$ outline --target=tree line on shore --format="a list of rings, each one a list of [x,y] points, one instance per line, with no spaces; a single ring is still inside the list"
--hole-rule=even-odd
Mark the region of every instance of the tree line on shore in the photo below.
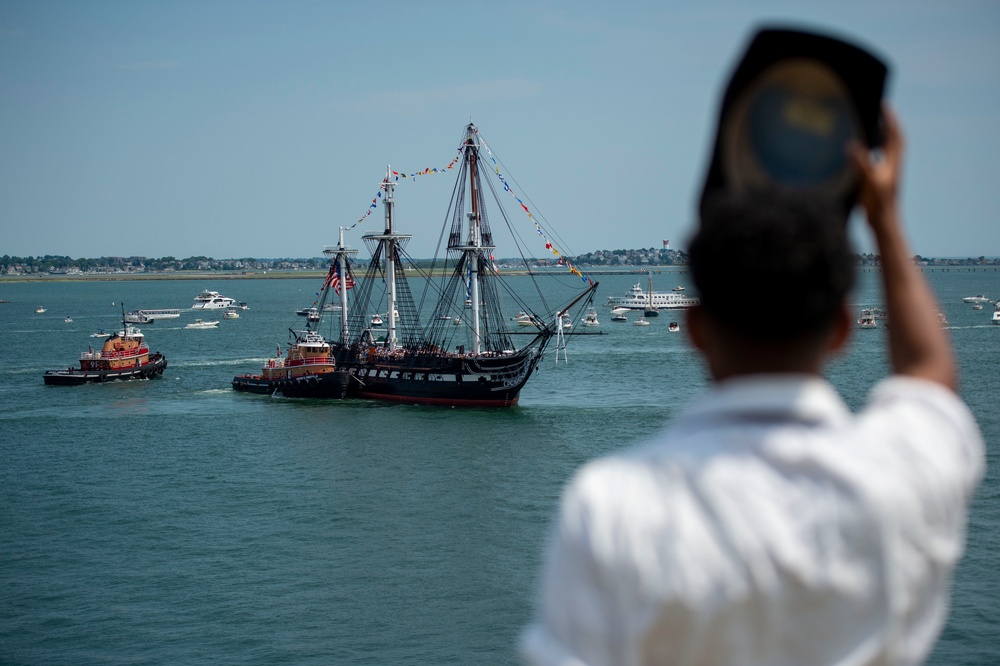
[[[195,256],[179,259],[171,256],[152,258],[135,256],[129,257],[73,258],[68,256],[50,255],[21,257],[4,255],[0,259],[0,275],[35,274],[151,273],[185,271],[312,271],[325,270],[329,265],[329,259],[324,257],[300,258],[255,258],[219,259],[203,256]],[[650,248],[627,250],[603,250],[581,254],[571,258],[573,265],[581,267],[630,267],[687,265],[687,254],[679,250]],[[923,266],[999,266],[999,257],[931,258],[915,255],[914,262]],[[558,267],[562,261],[554,257],[530,259],[528,265],[544,268]],[[868,253],[855,255],[859,266],[879,266],[880,256]],[[520,260],[499,259],[496,263],[501,269],[522,265]]]

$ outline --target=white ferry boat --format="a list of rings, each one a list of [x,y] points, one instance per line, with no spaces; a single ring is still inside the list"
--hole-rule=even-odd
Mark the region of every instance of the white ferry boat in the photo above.
[[[151,320],[180,318],[180,309],[167,308],[169,309],[141,309],[137,312]]]
[[[626,308],[632,310],[638,310],[655,309],[659,310],[688,308],[699,304],[698,297],[687,296],[682,292],[663,292],[655,291],[650,294],[643,290],[641,284],[637,283],[623,296],[609,296],[607,305],[613,308]]]
[[[197,295],[191,309],[225,309],[236,306],[235,299],[221,296],[219,292],[206,290]]]

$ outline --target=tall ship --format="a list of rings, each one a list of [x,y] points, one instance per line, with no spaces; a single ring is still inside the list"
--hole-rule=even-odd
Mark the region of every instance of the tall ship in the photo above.
[[[598,285],[576,271],[588,284],[559,306],[550,307],[541,295],[540,312],[535,312],[500,274],[493,259],[495,249],[488,211],[499,210],[507,227],[511,224],[500,201],[501,188],[484,186],[483,179],[500,173],[486,163],[478,129],[471,123],[465,129],[455,163],[461,161],[441,236],[447,243],[430,267],[420,266],[405,251],[412,236],[401,232],[396,222],[394,172],[389,168],[379,190],[384,210],[384,227],[361,236],[372,258],[360,272],[351,261],[358,251],[345,245],[343,226],[337,246],[323,250],[332,260],[316,306],[320,321],[307,318],[304,330],[291,330],[290,352],[309,344],[329,344],[329,356],[321,356],[326,376],[306,372],[295,386],[278,387],[266,378],[271,367],[263,368],[258,380],[247,374],[233,379],[233,390],[307,396],[310,383],[318,392],[346,377],[345,396],[414,404],[497,407],[516,406],[522,389],[531,377],[550,342],[565,343],[559,322],[573,309],[585,310],[592,302]],[[530,316],[538,323],[529,329],[512,330],[510,314],[504,315],[505,306]],[[292,358],[278,359],[285,368]],[[492,193],[490,206],[484,192]]]
[[[165,356],[159,352],[151,353],[141,331],[126,322],[123,313],[122,330],[106,338],[100,350],[89,349],[80,355],[79,368],[70,367],[65,370],[46,371],[43,377],[45,385],[73,385],[135,379],[151,379],[161,376],[168,363]]]
[[[607,305],[612,308],[625,308],[633,310],[653,311],[668,309],[680,309],[692,307],[699,304],[699,298],[685,295],[682,291],[675,290],[670,292],[652,291],[651,277],[648,292],[643,289],[640,283],[633,285],[624,296],[608,296]]]
[[[204,290],[195,297],[192,309],[224,309],[237,306],[237,302],[232,298],[221,296],[219,292],[207,290]]]

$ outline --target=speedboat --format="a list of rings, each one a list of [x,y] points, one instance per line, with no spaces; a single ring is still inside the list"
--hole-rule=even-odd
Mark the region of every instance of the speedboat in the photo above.
[[[963,298],[963,302],[970,303],[977,303],[975,302],[985,303],[991,301],[988,297],[982,294],[977,295]]]
[[[514,321],[520,326],[531,326],[540,327],[535,317],[523,311],[519,311],[517,315],[514,317]]]
[[[216,328],[220,322],[218,320],[210,321],[204,321],[200,319],[196,319],[194,322],[190,323],[185,326],[186,329],[203,329]]]
[[[611,317],[611,321],[616,322],[624,322],[628,321],[627,315],[623,312],[615,312]]]
[[[983,310],[984,308],[983,304],[981,302],[977,302],[972,305],[972,309],[977,310]]]
[[[72,323],[73,321],[72,317],[71,316],[67,316],[64,318],[64,322],[67,323]]]
[[[598,319],[597,311],[591,308],[585,315],[582,321],[583,325],[587,327],[593,327],[600,326],[600,323]]]
[[[569,330],[573,328],[573,324],[569,316],[565,315],[560,316],[561,324],[561,328],[565,330]]]
[[[377,326],[382,326],[384,323],[382,318],[380,314],[376,313],[371,317],[370,322],[370,326],[374,327]]]
[[[159,352],[151,354],[140,330],[123,322],[123,330],[109,337],[104,341],[102,349],[97,351],[92,348],[80,355],[80,368],[70,367],[66,370],[48,371],[42,376],[46,385],[75,385],[132,379],[147,379],[160,376],[167,365],[166,358]]]
[[[192,309],[225,309],[236,305],[235,299],[222,296],[216,291],[205,290],[195,297]]]
[[[877,328],[877,322],[873,315],[868,310],[863,311],[861,316],[857,323],[858,328],[863,329],[873,329]]]
[[[992,315],[992,323],[1000,325],[1000,302],[998,302]]]
[[[679,332],[680,328],[678,322],[670,322],[668,326],[668,331],[671,332]]]
[[[35,313],[40,314],[46,312],[46,310],[44,307],[40,306],[39,306],[35,309]]]
[[[241,317],[235,308],[228,308],[223,314],[223,319],[237,319]]]
[[[641,316],[640,318],[634,321],[632,325],[639,326],[647,326],[651,324],[643,318]]]
[[[111,334],[104,331],[104,329],[99,329],[99,331],[91,334],[90,335],[91,338],[96,338],[101,339],[110,337]]]

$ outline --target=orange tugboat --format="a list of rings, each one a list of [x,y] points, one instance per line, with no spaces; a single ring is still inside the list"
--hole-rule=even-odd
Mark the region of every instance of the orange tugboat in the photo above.
[[[48,385],[76,385],[117,380],[154,378],[162,374],[167,365],[167,360],[159,351],[151,354],[142,334],[139,330],[123,321],[123,330],[105,339],[102,350],[96,351],[91,348],[80,355],[80,368],[69,368],[65,370],[47,371],[44,375],[44,383]]]
[[[342,398],[346,396],[350,375],[346,371],[338,370],[329,345],[323,336],[313,330],[293,331],[294,339],[285,358],[281,358],[279,348],[277,357],[268,360],[259,374],[236,376],[232,381],[233,390],[262,394],[280,393],[286,397],[325,398]]]

